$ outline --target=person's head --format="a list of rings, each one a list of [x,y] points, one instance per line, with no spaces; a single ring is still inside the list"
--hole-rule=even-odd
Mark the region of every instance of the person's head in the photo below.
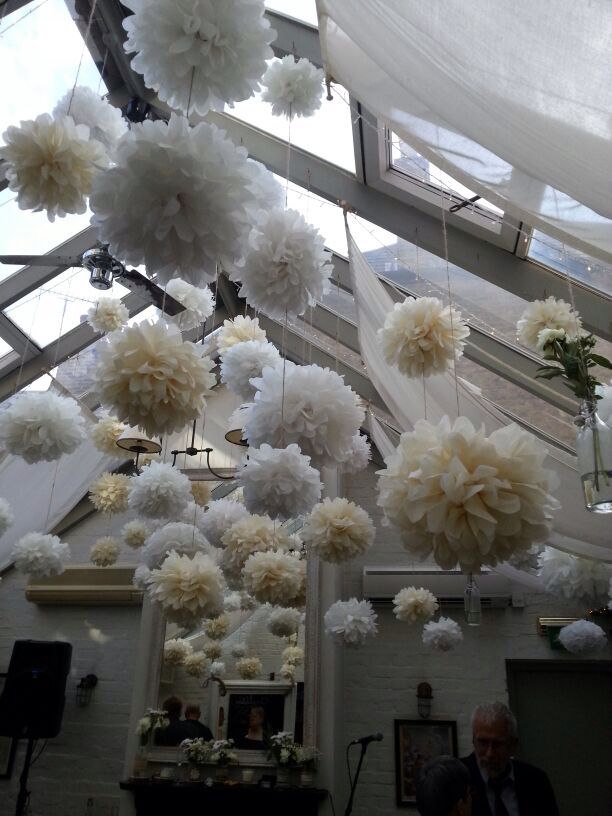
[[[496,702],[477,706],[472,714],[472,730],[474,751],[481,767],[489,777],[494,778],[500,775],[505,771],[516,748],[518,732],[516,719],[508,707],[500,702]]]
[[[201,710],[199,706],[194,704],[188,704],[185,709],[185,720],[199,720],[201,716]]]
[[[421,816],[471,816],[471,807],[470,776],[466,767],[460,760],[447,756],[440,756],[430,761],[421,769],[416,786],[416,804]]]
[[[249,711],[248,720],[249,728],[257,728],[263,725],[265,718],[265,709],[261,706],[253,706]]]
[[[171,696],[164,701],[162,705],[163,710],[167,713],[170,718],[178,718],[180,717],[183,705],[181,699],[175,696]]]

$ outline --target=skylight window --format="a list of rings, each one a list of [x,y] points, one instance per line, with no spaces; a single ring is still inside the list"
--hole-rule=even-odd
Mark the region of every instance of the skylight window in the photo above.
[[[318,27],[318,21],[315,0],[265,0],[265,5],[267,9]]]
[[[558,271],[576,281],[608,295],[612,296],[612,265],[607,264],[572,247],[568,246],[538,230],[534,230],[531,239],[528,252],[529,258]]]

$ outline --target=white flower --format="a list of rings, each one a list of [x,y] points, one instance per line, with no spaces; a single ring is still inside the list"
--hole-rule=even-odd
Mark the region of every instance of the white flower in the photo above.
[[[210,556],[197,551],[192,557],[171,552],[159,568],[151,572],[148,589],[153,601],[160,603],[168,619],[183,624],[187,622],[194,623],[203,618],[221,614],[223,603],[223,581],[221,572]]]
[[[304,543],[323,560],[334,563],[344,562],[363,554],[367,551],[374,541],[375,528],[367,512],[357,505],[345,498],[336,498],[332,500],[327,498],[313,508],[311,513],[305,520],[301,533]]]
[[[441,617],[436,621],[431,621],[424,625],[422,640],[425,645],[435,650],[444,652],[452,650],[460,644],[463,639],[463,634],[461,628],[454,620],[445,617]]]
[[[245,517],[232,524],[222,537],[221,542],[223,547],[222,560],[223,570],[229,581],[238,582],[247,559],[254,553],[281,548],[286,549],[289,545],[288,537],[282,528],[274,524],[272,520],[264,516],[247,514]]]
[[[99,567],[103,567],[112,566],[117,560],[120,549],[120,544],[114,537],[108,536],[104,536],[97,540],[91,548],[90,553],[90,559],[93,564]]]
[[[445,306],[438,298],[422,297],[417,299],[408,298],[401,303],[395,303],[392,311],[387,314],[383,328],[378,330],[378,334],[385,360],[389,364],[397,367],[401,373],[409,377],[427,377],[445,372],[453,361],[462,355],[464,346],[463,340],[469,335],[469,329],[458,311],[451,306]]]
[[[147,566],[143,565],[139,565],[135,570],[132,583],[137,588],[142,590],[146,590],[150,579],[151,572]]]
[[[547,335],[546,330],[562,331],[564,335],[558,335],[559,337],[566,336],[571,340],[578,336],[582,327],[582,322],[579,314],[565,301],[550,296],[544,300],[537,300],[529,304],[523,313],[517,324],[518,342],[534,351],[541,352],[545,342],[555,337]]]
[[[45,392],[22,392],[13,397],[0,413],[0,446],[9,453],[21,457],[30,464],[58,459],[65,453],[72,453],[85,438],[85,423],[78,404],[72,399],[47,391]]]
[[[233,645],[230,649],[231,656],[237,659],[244,657],[247,653],[248,649],[247,644],[243,642],[238,642]]]
[[[220,356],[224,357],[228,350],[236,344],[251,341],[266,342],[266,334],[264,330],[260,328],[258,318],[251,318],[248,316],[238,316],[231,320],[225,320],[218,333],[217,346]]]
[[[427,620],[432,618],[439,606],[437,599],[430,591],[424,588],[417,588],[410,586],[402,589],[397,593],[393,600],[394,606],[394,614],[398,620],[413,623],[419,620]]]
[[[269,615],[267,623],[267,627],[271,634],[280,637],[289,637],[297,633],[303,620],[303,616],[301,612],[293,608],[288,608],[278,607],[272,609]]]
[[[359,432],[354,435],[350,446],[347,451],[346,459],[342,461],[340,466],[344,474],[350,474],[360,472],[366,468],[371,458],[371,447],[370,443],[365,435]]]
[[[189,676],[200,677],[206,672],[208,665],[208,661],[205,654],[202,652],[193,652],[185,657],[182,663],[184,670]]]
[[[233,393],[245,400],[253,399],[256,389],[249,381],[253,378],[260,377],[265,366],[269,366],[273,368],[281,364],[281,357],[274,345],[265,341],[244,341],[233,345],[223,352],[221,367],[221,379]]]
[[[176,324],[183,332],[200,327],[213,313],[215,302],[214,296],[208,287],[198,287],[178,278],[172,278],[167,284],[165,292],[185,307],[184,311],[172,316],[166,315],[166,319]]]
[[[377,635],[377,616],[368,600],[358,601],[355,597],[346,601],[337,601],[329,607],[324,616],[325,633],[336,641],[353,648],[363,646],[367,638]]]
[[[436,426],[420,419],[412,432],[402,434],[396,453],[386,458],[386,470],[379,471],[379,504],[383,509],[387,520],[399,529],[406,549],[421,559],[431,555],[443,569],[452,569],[458,562],[465,571],[477,571],[482,564],[493,566],[508,559],[515,552],[528,550],[533,544],[547,539],[551,529],[552,511],[560,506],[549,492],[556,483],[555,474],[544,467],[546,449],[530,434],[515,425],[510,425],[485,436],[484,428],[476,431],[468,419],[460,417],[451,425],[447,416]]]
[[[547,345],[557,340],[562,340],[566,338],[566,333],[564,329],[551,329],[547,328],[542,330],[538,333],[537,348],[540,353],[544,351]]]
[[[289,606],[296,600],[301,591],[305,574],[305,562],[289,553],[274,551],[255,552],[246,560],[242,574],[245,586],[260,603],[268,603]]]
[[[283,663],[279,671],[281,678],[289,682],[295,682],[295,666],[291,664],[287,663]]]
[[[173,551],[181,554],[192,555],[198,552],[204,552],[210,555],[210,546],[202,534],[193,526],[180,522],[170,522],[153,532],[147,540],[141,552],[141,560],[151,569],[159,567],[169,552]]]
[[[170,518],[185,509],[191,497],[190,484],[189,478],[179,470],[165,463],[153,462],[140,473],[131,479],[128,503],[131,509],[149,518]]]
[[[242,679],[255,679],[262,673],[263,667],[261,661],[258,657],[244,657],[236,660],[236,671]]]
[[[6,499],[0,497],[0,537],[10,528],[14,522],[14,515],[10,505]]]
[[[65,563],[70,557],[70,548],[55,535],[33,532],[25,535],[13,546],[11,557],[17,570],[23,573],[37,577],[47,577],[61,574],[65,568]]]
[[[165,641],[163,655],[164,663],[170,666],[180,666],[184,664],[186,659],[193,654],[193,647],[188,641],[182,638],[175,638]]]
[[[212,640],[219,640],[223,639],[229,630],[230,621],[226,615],[223,614],[217,617],[212,618],[204,622],[204,630],[206,635]]]
[[[542,581],[547,592],[569,599],[596,602],[606,597],[609,581],[612,574],[612,567],[605,563],[569,554],[555,548],[547,546],[540,557],[538,575]]]
[[[215,641],[211,641],[213,642],[206,643],[203,648],[203,651],[207,659],[211,661],[214,661],[221,657],[222,653],[222,649],[221,644]]]
[[[222,679],[226,673],[226,666],[225,661],[217,660],[213,661],[210,667],[210,675]]]
[[[269,445],[263,443],[260,448],[250,447],[247,458],[238,475],[243,491],[245,507],[251,512],[265,514],[274,519],[285,520],[303,515],[311,510],[320,498],[323,485],[320,480],[318,471],[310,466],[310,457],[302,455],[299,448],[295,443],[283,448],[273,448]]]
[[[111,335],[102,349],[96,375],[101,400],[114,408],[119,418],[134,426],[140,427],[153,436],[182,430],[188,422],[200,416],[216,379],[212,372],[213,364],[209,357],[202,356],[200,347],[190,342],[183,342],[179,329],[161,322],[153,323],[146,321]]]
[[[56,216],[61,218],[68,214],[83,214],[87,207],[86,199],[90,192],[95,175],[107,165],[107,157],[103,144],[90,138],[89,128],[83,125],[76,125],[70,116],[54,119],[48,114],[41,114],[34,120],[22,121],[19,127],[11,126],[2,135],[6,146],[0,146],[0,159],[5,160],[0,173],[8,180],[9,188],[16,193],[18,206],[21,210],[46,211],[49,221],[54,221]]]
[[[101,416],[91,429],[90,435],[95,447],[102,452],[115,457],[132,457],[132,453],[119,448],[116,443],[123,433],[126,428],[126,426],[113,417],[106,414]]]
[[[274,55],[268,45],[277,37],[265,16],[263,0],[179,0],[169,3],[164,0],[126,0],[125,5],[135,13],[125,18],[123,24],[128,36],[124,46],[127,54],[136,53],[132,60],[132,68],[143,76],[146,86],[154,90],[162,101],[174,109],[184,113],[193,112],[203,116],[211,109],[222,110],[225,105],[247,99],[257,90],[268,60]]]
[[[283,661],[287,664],[294,666],[298,666],[304,663],[304,651],[301,647],[292,645],[285,648],[282,653]]]
[[[77,125],[85,125],[89,128],[91,138],[101,142],[109,153],[113,151],[119,139],[127,130],[127,124],[122,117],[121,110],[110,104],[89,88],[85,86],[77,86],[67,92],[58,102],[53,110],[53,118],[61,119],[68,114]]]
[[[537,570],[540,556],[544,550],[544,546],[540,544],[534,544],[527,550],[523,550],[517,551],[511,555],[507,562],[511,566],[519,570],[532,572]]]
[[[232,591],[225,595],[224,600],[224,612],[233,612],[240,611],[241,607],[241,597],[240,593],[236,591]]]
[[[302,58],[296,61],[292,56],[288,55],[280,59],[273,60],[269,65],[262,79],[263,90],[261,96],[262,101],[270,103],[272,107],[272,115],[277,116],[284,116],[290,119],[295,116],[302,117],[310,117],[320,108],[323,94],[324,71],[314,66],[308,59]]]
[[[240,503],[231,499],[217,499],[210,503],[202,518],[200,529],[206,537],[212,546],[219,547],[223,546],[221,540],[223,536],[235,522],[245,519],[250,515],[245,507]]]
[[[137,549],[143,546],[147,538],[150,534],[150,531],[146,523],[137,519],[128,522],[121,528],[121,535],[125,544],[133,549]]]
[[[569,652],[576,654],[582,654],[602,650],[607,644],[607,636],[605,631],[599,626],[594,623],[582,619],[561,628],[558,639],[565,649]]]
[[[336,372],[315,365],[298,366],[287,363],[285,368],[264,368],[261,378],[254,379],[253,383],[258,390],[253,403],[249,405],[246,417],[245,435],[251,446],[258,447],[264,443],[277,447],[294,443],[300,447],[302,453],[311,457],[311,464],[315,467],[335,464],[344,460],[364,417],[364,412],[358,397]]]
[[[103,333],[112,332],[119,329],[126,324],[129,318],[129,312],[120,299],[109,297],[100,297],[94,307],[90,308],[88,312],[88,322],[96,332]]]
[[[111,514],[114,513],[122,513],[128,510],[128,494],[130,482],[130,478],[124,474],[106,472],[96,479],[89,489],[89,499],[97,511]]]

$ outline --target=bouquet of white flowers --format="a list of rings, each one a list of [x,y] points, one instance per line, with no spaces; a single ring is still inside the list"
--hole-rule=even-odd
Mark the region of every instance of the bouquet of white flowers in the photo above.
[[[317,762],[321,755],[321,752],[316,748],[312,746],[305,746],[297,745],[297,764],[305,769],[314,770]]]
[[[238,757],[232,750],[234,746],[234,740],[230,739],[228,740],[218,740],[210,741],[210,756],[208,761],[221,766],[238,763]]]
[[[189,762],[196,765],[209,764],[214,764],[220,766],[225,766],[238,763],[238,757],[232,750],[234,746],[234,740],[205,740],[201,738],[187,739],[180,744]]]
[[[294,735],[290,732],[279,732],[270,738],[268,758],[272,758],[281,766],[299,766],[298,758],[300,746],[294,742]]]
[[[166,728],[169,724],[169,720],[166,711],[149,709],[146,715],[138,721],[136,732],[139,737],[141,746],[145,746],[155,730]]]

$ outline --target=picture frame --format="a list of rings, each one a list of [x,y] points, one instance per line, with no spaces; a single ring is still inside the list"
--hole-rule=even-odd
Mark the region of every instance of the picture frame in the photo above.
[[[12,737],[8,737],[0,736],[0,780],[11,778],[14,763],[18,744],[18,740]],[[2,693],[6,678],[6,673],[0,673],[0,694]]]
[[[394,720],[395,746],[396,802],[398,807],[414,808],[416,804],[416,785],[420,768],[430,760],[441,755],[457,756],[457,732],[456,721],[444,720],[421,720]]]

